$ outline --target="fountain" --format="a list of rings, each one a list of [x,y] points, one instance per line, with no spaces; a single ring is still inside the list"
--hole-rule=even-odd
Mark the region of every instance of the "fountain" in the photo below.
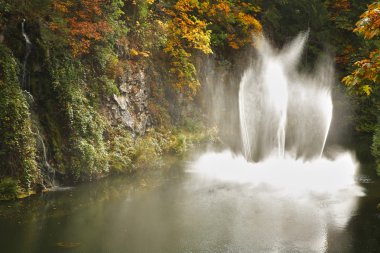
[[[345,227],[356,208],[357,198],[364,195],[363,190],[357,183],[355,179],[358,164],[351,152],[337,152],[327,158],[323,155],[332,118],[333,108],[331,90],[334,80],[334,71],[332,62],[327,59],[321,60],[313,73],[302,73],[297,69],[307,38],[307,33],[302,33],[281,50],[274,50],[264,38],[257,41],[257,55],[242,76],[237,100],[239,116],[239,123],[228,122],[238,128],[233,133],[238,136],[240,131],[242,147],[240,152],[227,150],[220,152],[206,152],[190,165],[188,171],[193,177],[192,187],[206,188],[212,193],[223,191],[214,189],[226,189],[235,196],[250,196],[245,199],[256,204],[250,208],[266,206],[266,213],[255,213],[254,217],[244,223],[262,227],[262,220],[276,220],[281,224],[265,227],[265,232],[278,240],[269,246],[285,250],[290,244],[296,248],[305,248],[305,252],[324,252],[327,246],[328,227]],[[286,222],[282,218],[285,212],[291,216],[297,217],[300,213],[313,213],[315,234],[301,241],[295,237],[290,239],[286,233],[273,228]],[[300,230],[292,226],[288,227],[297,235],[305,233],[304,221],[293,220]],[[220,114],[219,118],[228,118],[218,106],[213,113]],[[230,101],[234,99],[232,93],[223,99]],[[228,104],[218,97],[218,105]],[[257,244],[268,239],[257,237]],[[219,83],[215,83],[214,87],[224,86]]]
[[[297,68],[308,34],[300,34],[295,40],[277,54],[263,38],[258,43],[258,59],[245,72],[240,83],[239,100],[240,122],[244,156],[249,160],[260,161],[274,154],[279,157],[283,157],[287,154],[297,158],[301,157],[309,159],[322,156],[332,118],[331,86],[333,82],[332,64],[325,61],[314,75],[302,75],[297,72]]]

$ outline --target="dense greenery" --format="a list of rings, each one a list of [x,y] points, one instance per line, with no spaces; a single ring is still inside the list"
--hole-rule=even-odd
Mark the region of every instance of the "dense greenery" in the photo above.
[[[48,184],[51,167],[61,180],[79,181],[90,180],[112,173],[133,172],[139,169],[160,164],[160,157],[165,153],[184,153],[191,144],[213,137],[214,132],[205,128],[195,104],[200,82],[195,63],[200,56],[211,55],[222,65],[231,66],[233,55],[243,52],[254,46],[254,37],[261,36],[262,30],[274,44],[280,46],[300,32],[309,30],[310,41],[304,61],[306,68],[313,66],[319,56],[327,51],[336,55],[337,68],[347,88],[347,95],[355,106],[354,126],[360,133],[373,135],[372,152],[380,167],[380,154],[379,71],[379,2],[367,0],[287,0],[275,1],[259,0],[255,1],[241,0],[166,0],[162,1],[146,0],[48,0],[22,1],[0,0],[0,178],[0,195],[10,198]],[[21,33],[21,23],[25,19],[26,31],[33,45],[30,57],[25,57],[25,39]],[[120,115],[116,117],[117,110],[125,111],[125,103],[128,107],[127,123],[120,122]],[[23,90],[20,83],[22,74],[28,75],[29,89]],[[114,102],[127,101],[119,105]]]
[[[40,175],[37,169],[36,158],[36,145],[35,138],[31,130],[31,121],[28,104],[23,94],[18,82],[19,70],[16,60],[8,48],[4,47],[4,45],[0,45],[0,64],[1,68],[0,89],[0,141],[0,176],[10,176],[19,179],[21,184],[25,190],[29,190],[32,186],[40,180]],[[0,184],[3,189],[0,188],[1,191],[10,184],[5,184],[5,180]]]
[[[357,122],[360,130],[367,132],[373,135],[371,150],[376,161],[378,174],[380,174],[380,112],[379,114],[380,104],[379,89],[378,84],[380,80],[380,53],[379,49],[380,43],[379,37],[380,33],[380,1],[375,1],[369,5],[367,10],[361,14],[360,19],[356,22],[356,26],[354,32],[364,39],[361,44],[362,48],[361,52],[354,57],[353,69],[350,69],[351,73],[341,80],[347,85],[349,91],[355,98],[359,105],[357,109],[359,116]]]

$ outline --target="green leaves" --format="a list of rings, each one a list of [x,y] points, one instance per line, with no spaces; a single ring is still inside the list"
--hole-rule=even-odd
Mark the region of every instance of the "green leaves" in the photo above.
[[[343,83],[348,86],[359,94],[364,94],[368,96],[372,94],[373,87],[379,84],[380,78],[380,49],[376,48],[370,52],[368,58],[363,59],[355,62],[354,64],[355,68],[350,74],[342,79]],[[378,1],[368,6],[368,10],[363,13],[360,17],[361,19],[356,23],[356,27],[353,31],[362,36],[367,40],[374,40],[379,46],[380,42],[378,37],[380,34],[380,3]]]
[[[26,100],[23,95],[18,82],[18,69],[16,61],[12,54],[4,45],[0,44],[0,123],[0,176],[11,176],[19,180],[24,190],[29,190],[32,185],[38,182],[40,175],[37,169],[36,158],[36,144],[34,136],[31,130],[31,120],[29,112],[29,107]]]

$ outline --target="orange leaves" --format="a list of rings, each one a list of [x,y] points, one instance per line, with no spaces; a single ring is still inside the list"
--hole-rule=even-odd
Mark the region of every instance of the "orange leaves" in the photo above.
[[[67,31],[68,41],[74,56],[79,56],[88,53],[92,44],[96,41],[102,40],[107,33],[112,32],[112,28],[108,23],[102,8],[103,8],[108,4],[108,0],[69,0],[65,2],[57,0],[53,1],[53,8],[58,14],[62,16],[63,22],[58,22],[57,19],[49,24],[49,27],[53,30],[62,30]]]
[[[231,11],[231,6],[226,2],[217,2],[219,3],[215,4],[213,9],[215,10],[215,14],[213,13],[214,16],[217,13],[222,13],[226,15],[229,15]]]
[[[199,4],[197,0],[178,0],[171,10],[166,10],[166,13],[172,17],[167,26],[167,31],[169,34],[169,41],[165,51],[170,53],[174,47],[182,47],[182,46],[193,49],[197,49],[207,54],[211,53],[210,40],[211,31],[207,30],[207,23],[203,20],[194,15],[193,16],[193,12],[199,10]]]
[[[378,85],[380,81],[380,49],[376,49],[369,53],[368,58],[355,62],[354,66],[357,68],[349,75],[343,78],[342,82],[343,81],[347,86],[354,87],[358,90],[358,93],[363,93],[367,95],[371,95],[373,89],[373,85]],[[380,1],[378,1],[368,6],[368,10],[360,16],[361,19],[356,23],[356,27],[353,31],[361,35],[366,39],[374,39],[380,35]]]
[[[355,50],[351,45],[347,45],[349,46],[346,46],[341,54],[336,56],[335,59],[336,63],[344,65],[347,65],[349,62],[350,57],[354,52],[355,54]]]
[[[338,12],[341,11],[346,11],[350,10],[351,6],[350,1],[348,0],[336,0],[331,3],[331,8],[336,11]]]
[[[199,81],[197,80],[195,67],[191,61],[191,55],[190,51],[194,50],[198,50],[206,54],[212,53],[211,46],[211,31],[207,29],[207,22],[201,18],[200,11],[200,3],[196,0],[179,0],[169,9],[165,9],[165,12],[170,18],[165,27],[166,29],[168,39],[164,51],[170,56],[171,62],[170,72],[177,80],[174,86],[176,90],[185,94],[189,97],[195,94],[199,87]]]
[[[174,6],[174,8],[173,9],[179,12],[184,13],[189,12],[194,10],[199,9],[199,2],[196,0],[178,0]]]
[[[376,49],[370,53],[369,58],[368,58],[355,62],[354,65],[356,68],[351,74],[343,78],[342,80],[344,84],[353,88],[358,91],[357,93],[361,94],[371,95],[372,91],[372,85],[378,85],[380,81],[380,49]]]
[[[199,82],[197,78],[196,71],[191,58],[191,51],[198,50],[206,54],[212,54],[212,42],[214,46],[227,45],[234,49],[238,49],[252,42],[252,36],[256,33],[260,33],[262,29],[261,25],[254,15],[260,10],[249,1],[239,0],[177,0],[174,5],[169,8],[163,9],[169,19],[166,26],[167,36],[167,42],[164,51],[171,57],[171,68],[170,72],[176,77],[177,81],[175,89],[190,96],[195,94],[199,87]],[[211,41],[211,34],[213,33],[214,42]]]
[[[203,11],[205,18],[212,26],[216,27],[220,30],[226,32],[227,43],[232,49],[237,49],[252,42],[252,37],[256,34],[262,32],[262,27],[258,20],[255,18],[255,14],[261,10],[249,2],[241,1],[237,0],[233,1],[223,0],[219,0],[215,1],[204,1],[208,3],[201,6],[208,9]]]
[[[365,39],[371,39],[376,36],[380,35],[380,1],[377,1],[369,6],[367,11],[363,13],[360,17],[361,19],[356,23],[356,27],[353,32],[358,32],[356,33],[363,35]]]
[[[71,2],[55,1],[51,4],[53,5],[53,9],[62,13],[68,13],[69,11],[70,6],[72,6],[72,3]]]

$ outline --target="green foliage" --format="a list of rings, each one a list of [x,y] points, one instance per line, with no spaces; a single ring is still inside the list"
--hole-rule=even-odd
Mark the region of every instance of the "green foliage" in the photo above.
[[[17,64],[15,59],[9,50],[4,45],[0,44],[0,108],[0,176],[10,176],[20,180],[23,188],[27,191],[33,184],[37,183],[40,177],[37,167],[36,160],[36,144],[34,136],[31,130],[31,121],[29,113],[29,107],[26,100],[23,95],[19,85],[18,79],[19,73]]]
[[[162,164],[161,155],[162,157],[162,148],[160,145],[160,140],[153,129],[144,136],[140,137],[136,139],[136,150],[134,164],[135,169],[144,169],[158,167]]]
[[[156,129],[150,128],[144,136],[139,136],[133,139],[129,131],[120,127],[112,128],[108,133],[108,143],[107,147],[110,170],[118,173],[123,172],[132,173],[139,170],[161,167],[163,163],[162,156],[169,153],[180,155],[182,155],[194,144],[215,140],[216,133],[212,130],[208,131],[198,123],[193,123],[192,132],[189,132],[185,127],[180,130],[171,131],[163,128]]]
[[[270,38],[280,46],[292,39],[300,32],[305,31],[309,31],[309,42],[307,46],[307,57],[306,61],[313,64],[328,44],[332,44],[332,30],[331,23],[329,20],[329,13],[326,4],[327,1],[313,0],[288,0],[286,1],[266,1],[263,7],[262,19],[264,30]]]
[[[377,125],[376,125],[372,141],[371,150],[371,152],[375,160],[377,167],[377,172],[379,176],[380,174],[380,120],[378,120]]]
[[[18,198],[17,197],[20,191],[19,190],[18,186],[17,181],[9,177],[4,177],[6,178],[0,179],[0,200],[5,200]]]
[[[6,14],[10,11],[11,7],[9,3],[4,0],[0,0],[0,26],[2,26],[6,21]]]
[[[363,13],[360,17],[361,18],[356,24],[355,32],[367,40],[372,40],[375,49],[372,50],[367,58],[357,61],[354,64],[355,68],[350,75],[344,77],[342,81],[353,91],[360,94],[371,95],[372,91],[376,85],[377,87],[380,80],[380,49],[379,51],[380,41],[379,37],[380,33],[380,2],[376,2],[368,6],[368,10]]]
[[[108,154],[108,158],[110,169],[110,171],[115,172],[128,172],[130,173],[134,171],[133,165],[133,161],[136,156],[136,152],[133,139],[129,131],[120,127],[110,129],[108,135],[108,143],[107,148]]]
[[[84,69],[79,61],[75,60],[69,56],[58,56],[50,58],[50,70],[53,81],[53,86],[56,93],[62,116],[66,125],[64,127],[67,131],[69,148],[66,155],[69,155],[69,171],[76,181],[82,177],[89,178],[99,175],[104,172],[108,171],[107,155],[103,135],[105,125],[101,117],[90,104],[84,93],[84,89],[86,86],[84,76]]]
[[[186,135],[182,134],[177,134],[179,135],[173,136],[171,144],[171,148],[175,153],[179,154],[183,154],[187,151],[189,147],[188,147],[190,143],[187,140],[187,139]]]
[[[372,134],[372,139],[371,152],[377,165],[377,171],[380,175],[380,115],[379,111],[380,107],[380,90],[379,86],[380,76],[380,52],[379,48],[380,42],[379,38],[380,32],[380,18],[379,14],[380,8],[380,1],[373,2],[368,6],[361,2],[361,8],[355,7],[363,12],[360,16],[360,19],[350,28],[359,36],[355,39],[359,42],[357,46],[348,51],[350,61],[346,62],[348,72],[342,80],[350,94],[356,106],[356,115],[355,117],[356,129],[362,132]],[[357,19],[358,14],[353,20]],[[357,1],[353,1],[354,5]]]

